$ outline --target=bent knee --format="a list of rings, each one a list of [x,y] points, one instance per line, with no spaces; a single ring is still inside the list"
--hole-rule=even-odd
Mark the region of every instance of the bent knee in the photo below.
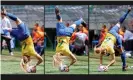
[[[76,58],[72,58],[74,59],[72,60],[74,63],[78,61],[77,60]]]

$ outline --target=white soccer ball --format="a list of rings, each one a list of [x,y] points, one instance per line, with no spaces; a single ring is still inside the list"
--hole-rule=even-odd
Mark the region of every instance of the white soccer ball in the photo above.
[[[104,70],[105,66],[102,65],[98,67],[98,71],[100,72],[104,72]]]
[[[27,72],[30,73],[32,72],[32,68],[35,66],[30,66],[28,67],[27,68]]]
[[[60,73],[61,72],[64,72],[66,67],[68,66],[66,65],[61,65],[59,68]]]

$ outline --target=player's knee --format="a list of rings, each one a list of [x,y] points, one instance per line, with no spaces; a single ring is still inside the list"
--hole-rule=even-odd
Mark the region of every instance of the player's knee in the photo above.
[[[38,59],[40,63],[44,60],[43,59],[40,55],[37,55],[37,59]]]
[[[113,58],[113,65],[116,61],[115,58],[114,60]]]
[[[43,58],[41,57],[39,61],[42,62],[43,62]]]
[[[113,64],[116,63],[116,60],[114,60]]]
[[[74,63],[78,61],[77,60],[76,58],[72,58],[74,59],[72,60]]]
[[[28,56],[23,56],[23,60],[25,64],[26,63],[29,62],[30,58],[29,60]]]

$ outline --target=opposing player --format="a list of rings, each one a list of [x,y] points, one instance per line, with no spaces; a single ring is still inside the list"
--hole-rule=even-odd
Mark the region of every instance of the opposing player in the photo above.
[[[22,48],[22,58],[20,64],[21,68],[26,72],[27,72],[28,65],[31,65],[29,63],[32,55],[33,56],[39,61],[33,66],[32,71],[33,72],[37,71],[36,70],[36,67],[43,61],[42,57],[38,54],[36,52],[34,49],[34,47],[32,39],[30,35],[28,27],[26,26],[24,22],[22,22],[19,18],[14,15],[10,13],[6,12],[6,11],[3,7],[1,14],[8,16],[8,17],[16,23],[17,27],[17,29],[10,29],[8,30],[11,34],[13,36],[21,42]]]
[[[83,22],[85,25],[85,21],[84,23],[83,19],[79,19],[79,20],[74,22],[74,24],[73,24],[68,27],[65,26],[65,24],[63,24],[62,19],[60,15],[59,9],[57,8],[55,8],[55,12],[57,20],[58,21],[56,25],[56,31],[57,39],[57,43],[58,43],[56,47],[56,53],[53,57],[53,64],[56,68],[56,65],[58,67],[62,65],[62,60],[61,59],[65,57],[63,56],[68,57],[71,59],[71,63],[65,68],[65,71],[68,72],[69,71],[69,67],[74,64],[77,60],[76,58],[69,49],[69,41],[71,36],[74,31],[74,30],[76,27],[77,26],[82,26]]]
[[[71,38],[70,42],[71,40],[70,46],[72,49],[70,50],[74,53],[75,51],[77,55],[82,55],[83,52],[85,55],[88,55],[88,35],[87,37],[86,33],[82,32],[82,31],[84,27],[82,26],[81,26],[79,27],[78,28],[79,31],[74,32],[71,37]]]
[[[127,67],[126,63],[126,59],[124,51],[122,45],[122,41],[118,33],[120,29],[120,26],[123,22],[127,16],[130,11],[131,11],[131,7],[129,7],[127,12],[122,16],[117,24],[112,28],[110,30],[107,34],[104,40],[100,46],[99,47],[95,47],[94,49],[95,53],[101,54],[100,55],[100,65],[104,64],[102,63],[102,59],[103,55],[106,55],[104,54],[109,53],[112,59],[110,63],[105,67],[105,71],[107,71],[108,67],[115,63],[115,53],[114,49],[115,43],[117,45],[117,49],[119,49],[119,51],[121,54],[122,64],[123,62],[122,66],[122,70],[125,71],[126,71],[126,67]]]

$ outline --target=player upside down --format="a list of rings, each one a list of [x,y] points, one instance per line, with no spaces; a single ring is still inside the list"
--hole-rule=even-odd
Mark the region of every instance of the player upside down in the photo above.
[[[7,12],[6,11],[3,7],[2,10],[1,14],[8,16],[8,17],[16,23],[17,27],[17,29],[10,29],[8,30],[11,34],[13,36],[21,42],[22,48],[22,58],[20,64],[21,67],[24,72],[27,72],[27,69],[30,64],[29,64],[31,56],[33,56],[39,61],[33,66],[32,71],[32,72],[36,72],[36,67],[43,61],[42,57],[38,54],[36,52],[34,49],[34,47],[32,39],[30,35],[29,29],[28,28],[25,24],[25,23],[20,20],[19,18],[12,14]]]
[[[110,30],[107,34],[104,40],[100,46],[99,47],[95,47],[94,50],[95,53],[100,54],[100,65],[102,65],[102,59],[103,55],[107,54],[108,53],[109,53],[112,59],[110,63],[105,67],[105,71],[107,71],[108,67],[115,63],[115,55],[114,46],[117,45],[117,47],[119,50],[119,51],[121,54],[122,64],[123,62],[122,66],[122,70],[125,71],[126,71],[126,67],[127,67],[126,63],[126,59],[124,51],[122,45],[122,40],[119,34],[118,33],[120,29],[120,24],[122,24],[128,14],[131,10],[131,7],[129,7],[127,12],[122,16],[117,24],[112,28]]]
[[[56,53],[53,57],[53,65],[54,67],[58,67],[62,65],[62,60],[61,59],[65,57],[69,57],[71,59],[71,63],[66,67],[65,71],[68,72],[69,71],[69,67],[74,64],[77,60],[76,58],[69,49],[69,41],[71,36],[74,31],[74,30],[76,27],[77,26],[81,26],[86,25],[86,24],[82,18],[77,21],[73,22],[75,23],[73,24],[68,27],[67,27],[63,24],[62,19],[60,15],[59,9],[57,8],[55,8],[55,12],[57,20],[58,21],[56,25],[56,31],[57,39],[57,43],[58,43],[56,47]]]

